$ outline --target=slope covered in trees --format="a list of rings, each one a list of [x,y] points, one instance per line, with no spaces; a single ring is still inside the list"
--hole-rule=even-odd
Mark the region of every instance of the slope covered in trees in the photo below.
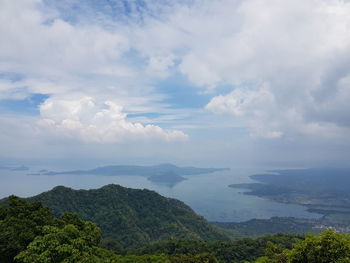
[[[93,223],[80,219],[77,214],[69,213],[65,213],[58,218],[54,218],[52,212],[47,207],[43,207],[41,202],[29,203],[14,196],[10,196],[4,204],[4,206],[0,206],[0,262],[3,263],[110,263],[166,263],[191,262],[195,263],[206,262],[217,262],[214,256],[205,253],[196,255],[139,255],[118,255],[111,251],[99,247],[101,238],[100,229]]]
[[[242,222],[212,222],[216,225],[224,229],[232,236],[237,238],[252,237],[257,237],[271,234],[284,233],[302,234],[309,233],[319,233],[323,231],[320,227],[322,221],[326,221],[323,219],[305,219],[290,217],[272,217],[268,219],[252,219],[248,221]]]
[[[52,190],[27,199],[29,201],[41,201],[47,206],[52,209],[55,215],[58,216],[65,212],[74,212],[79,214],[83,219],[91,221],[97,224],[102,230],[102,234],[104,238],[110,238],[118,242],[122,247],[135,247],[148,244],[154,241],[166,240],[170,238],[184,238],[202,240],[229,240],[228,236],[219,229],[208,222],[202,217],[198,215],[189,207],[182,202],[174,199],[164,197],[153,191],[145,190],[139,190],[122,187],[118,185],[108,185],[99,189],[93,190],[75,190],[61,186],[56,187]]]
[[[266,236],[254,239],[248,238],[236,241],[216,241],[210,242],[197,239],[172,239],[156,242],[145,247],[130,248],[119,253],[101,247],[101,230],[96,224],[82,219],[75,213],[64,213],[59,217],[54,217],[52,211],[38,202],[27,202],[12,195],[0,207],[0,263],[7,263],[88,263],[204,263],[246,263],[250,262],[261,263],[298,263],[303,262],[307,263],[350,262],[350,236],[346,234],[338,234],[331,230],[325,232],[317,236],[311,235],[304,236],[289,234],[281,234]]]
[[[239,263],[249,261],[253,261],[259,257],[263,256],[266,248],[269,243],[276,244],[283,248],[291,248],[293,244],[302,241],[304,236],[292,234],[277,234],[275,235],[270,235],[258,238],[247,238],[235,241],[221,241],[209,242],[197,240],[180,240],[176,239],[160,242],[158,242],[146,247],[130,251],[129,253],[140,255],[151,254],[160,255],[158,254],[175,255],[181,254],[192,255],[207,253],[213,255],[220,263]]]
[[[7,199],[4,207],[0,206],[0,262],[5,263],[57,263],[61,262],[72,263],[144,263],[148,262],[163,263],[197,263],[238,262],[254,259],[262,255],[268,241],[274,242],[283,247],[290,247],[292,242],[297,242],[301,238],[291,235],[279,235],[257,239],[249,239],[233,242],[209,242],[198,240],[171,240],[154,244],[144,248],[129,250],[124,255],[116,254],[112,251],[101,248],[101,241],[100,229],[93,223],[80,219],[77,214],[65,213],[58,218],[54,218],[51,211],[38,202],[30,203],[13,196]]]

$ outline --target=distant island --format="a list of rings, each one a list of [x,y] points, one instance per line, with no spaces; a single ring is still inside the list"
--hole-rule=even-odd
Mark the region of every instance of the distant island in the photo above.
[[[173,172],[169,171],[169,172],[160,173],[149,176],[148,179],[149,180],[155,183],[164,184],[170,187],[171,187],[182,181],[187,180],[186,178],[177,174]]]
[[[23,165],[19,165],[21,166],[0,166],[0,170],[16,171],[25,171],[29,170],[29,168]]]
[[[336,223],[341,223],[344,225],[350,225],[350,168],[331,168],[317,169],[298,169],[274,170],[269,173],[252,175],[251,178],[257,181],[256,183],[238,184],[233,184],[228,186],[235,188],[247,189],[251,190],[243,194],[253,195],[273,200],[277,202],[299,204],[307,207],[307,211],[318,213],[324,215],[323,219],[331,224]]]
[[[175,165],[168,163],[163,164],[150,166],[124,165],[114,165],[98,167],[90,170],[79,170],[63,171],[59,172],[55,171],[41,170],[35,173],[28,174],[30,175],[38,175],[51,176],[68,174],[77,175],[89,175],[112,176],[143,176],[147,177],[150,181],[160,183],[166,183],[172,185],[187,179],[183,176],[189,175],[204,174],[216,172],[221,171],[229,170],[229,168],[207,168],[185,167],[179,167]]]

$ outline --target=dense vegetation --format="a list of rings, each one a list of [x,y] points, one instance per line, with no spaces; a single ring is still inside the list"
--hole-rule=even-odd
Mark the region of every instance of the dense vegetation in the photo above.
[[[316,227],[320,224],[320,220],[316,219],[302,219],[290,217],[273,217],[269,219],[252,219],[248,221],[242,222],[215,222],[213,223],[222,228],[227,230],[230,235],[238,238],[249,237],[257,237],[270,234],[283,233],[305,234],[306,233],[318,233],[322,231]],[[325,221],[325,219],[322,220]]]
[[[215,241],[209,242],[194,236],[189,239],[170,239],[153,243],[143,247],[138,245],[128,249],[123,249],[114,239],[106,239],[101,241],[101,230],[96,224],[82,219],[75,213],[63,213],[58,217],[54,217],[53,212],[39,202],[28,202],[11,195],[2,207],[0,204],[0,263],[120,263],[148,263],[152,262],[159,263],[245,263],[249,262],[264,263],[326,263],[330,262],[339,263],[350,262],[350,235],[337,234],[333,231],[329,230],[316,236],[310,234],[305,237],[300,235],[290,234],[280,234],[270,235],[258,238],[247,238],[235,241]],[[116,186],[107,186],[107,188],[116,190]],[[164,216],[160,210],[158,217]],[[90,195],[89,191],[82,192]],[[63,190],[68,188],[57,188]]]
[[[16,197],[10,196],[5,207],[0,206],[0,262],[4,263],[19,262],[27,263],[58,262],[65,260],[68,262],[78,262],[77,259],[83,260],[96,257],[104,250],[97,247],[100,241],[100,230],[95,224],[79,219],[76,214],[65,213],[59,218],[54,218],[51,211],[38,202],[34,203],[28,203]]]
[[[100,229],[93,223],[80,219],[76,214],[64,213],[58,218],[54,218],[50,210],[38,202],[30,203],[13,196],[7,199],[8,204],[0,209],[1,213],[0,224],[0,262],[4,263],[21,262],[25,263],[78,262],[165,262],[173,263],[182,262],[199,262],[239,262],[254,259],[262,255],[268,241],[275,242],[284,247],[290,247],[292,243],[298,241],[301,237],[290,235],[279,235],[266,237],[258,239],[246,239],[234,242],[207,242],[199,240],[172,240],[133,250],[129,250],[127,255],[117,255],[112,252],[98,246],[101,240]]]
[[[292,249],[285,249],[278,244],[269,243],[265,251],[265,256],[259,258],[254,262],[259,263],[334,263],[343,263],[350,262],[350,236],[346,234],[337,234],[332,230],[327,230],[326,232],[322,233],[318,236],[308,235],[305,240],[294,245]]]
[[[172,255],[181,254],[194,255],[202,253],[208,253],[216,257],[221,263],[236,263],[255,260],[255,259],[264,255],[264,251],[268,243],[271,242],[279,245],[284,248],[291,248],[293,244],[302,240],[303,236],[288,234],[278,234],[276,235],[270,235],[255,239],[251,238],[247,238],[236,241],[228,241],[224,242],[220,241],[213,242],[209,242],[197,240],[171,240],[163,242],[158,242],[147,247],[134,250],[131,250],[130,253],[141,255],[146,254],[163,254]]]
[[[43,226],[53,224],[53,216],[51,211],[47,208],[43,207],[41,203],[27,203],[12,196],[8,198],[8,206],[4,207],[0,206],[0,262],[4,263],[13,262],[13,258],[21,251],[25,249],[30,242],[37,236],[43,234]]]
[[[93,223],[80,219],[76,214],[70,213],[64,213],[58,218],[54,218],[52,212],[47,208],[42,206],[41,202],[29,203],[11,195],[7,200],[6,206],[0,206],[0,263],[58,263],[62,262],[67,263],[148,263],[152,262],[159,263],[176,263],[180,262],[197,263],[204,262],[213,263],[217,262],[214,256],[206,253],[195,255],[175,255],[171,256],[167,255],[119,255],[98,246],[101,240],[100,229]]]
[[[123,247],[137,247],[142,245],[146,245],[153,241],[166,240],[170,238],[183,238],[205,240],[229,240],[228,236],[222,231],[208,222],[202,217],[193,212],[194,211],[182,202],[174,199],[164,197],[153,191],[131,189],[115,185],[108,185],[96,190],[75,190],[61,186],[55,188],[50,191],[41,194],[27,199],[29,201],[41,201],[53,211],[56,216],[60,216],[63,212],[74,212],[79,214],[84,220],[88,220],[96,223],[102,230],[103,237],[112,239],[117,242]]]

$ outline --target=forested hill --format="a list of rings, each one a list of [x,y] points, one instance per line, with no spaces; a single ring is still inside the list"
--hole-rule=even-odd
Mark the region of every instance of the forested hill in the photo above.
[[[148,244],[153,241],[166,240],[170,238],[183,238],[203,240],[228,240],[229,238],[218,228],[212,225],[202,217],[198,215],[189,207],[179,200],[164,197],[153,191],[147,190],[140,190],[127,188],[117,185],[108,185],[99,189],[91,190],[75,190],[61,186],[58,186],[49,191],[27,199],[27,201],[41,201],[47,206],[52,209],[55,215],[58,216],[65,212],[77,212],[83,219],[95,222],[102,230],[102,234],[104,238],[111,238],[117,241],[124,247],[135,247]]]

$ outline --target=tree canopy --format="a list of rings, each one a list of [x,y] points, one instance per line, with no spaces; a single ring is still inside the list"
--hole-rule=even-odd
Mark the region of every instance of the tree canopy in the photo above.
[[[292,249],[286,249],[274,244],[269,244],[265,252],[265,256],[260,258],[255,261],[257,263],[307,263],[346,263],[350,262],[350,236],[346,234],[338,234],[330,229],[317,236],[311,234],[307,235],[306,239],[300,242],[296,243]]]
[[[101,230],[95,223],[83,220],[76,214],[68,212],[64,213],[56,219],[50,210],[38,202],[30,203],[11,195],[4,206],[0,206],[0,263],[7,263],[152,263],[229,263],[255,262],[260,263],[350,263],[350,235],[344,234],[338,234],[331,230],[326,231],[317,236],[310,234],[305,237],[293,234],[284,234],[270,235],[258,238],[247,238],[235,241],[221,241],[209,242],[197,239],[172,239],[155,243],[143,248],[124,249],[120,247],[119,243],[112,239],[108,239],[101,242]]]
[[[49,208],[44,207],[40,202],[28,203],[14,196],[10,196],[7,200],[7,206],[0,206],[0,262],[5,263],[13,262],[13,258],[21,251],[25,249],[30,242],[33,241],[36,236],[43,234],[43,227],[46,225],[52,225],[54,221],[54,218]]]
[[[56,222],[55,226],[43,226],[43,234],[38,236],[30,243],[26,249],[18,254],[15,258],[17,261],[25,263],[38,263],[81,262],[97,262],[99,257],[97,253],[100,248],[97,247],[101,237],[99,228],[93,223],[79,219],[77,215],[73,214],[65,214]]]

